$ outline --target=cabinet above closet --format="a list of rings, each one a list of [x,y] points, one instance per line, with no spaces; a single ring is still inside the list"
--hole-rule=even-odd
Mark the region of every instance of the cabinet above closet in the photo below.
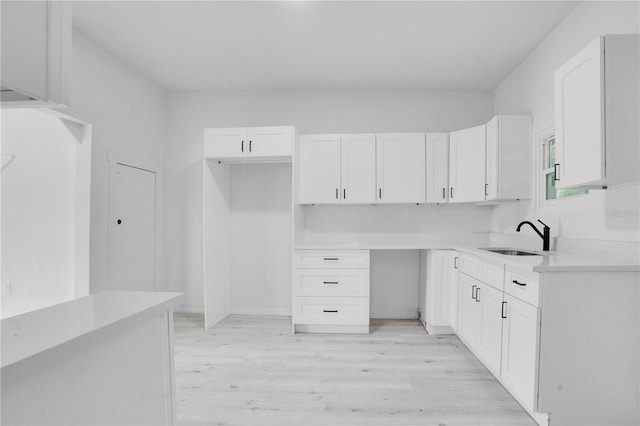
[[[291,162],[295,135],[295,129],[291,126],[277,126],[272,127],[224,128],[214,128],[204,129],[204,158],[214,159],[223,162]]]

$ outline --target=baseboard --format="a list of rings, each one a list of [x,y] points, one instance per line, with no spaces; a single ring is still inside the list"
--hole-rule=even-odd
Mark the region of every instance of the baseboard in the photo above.
[[[455,334],[454,329],[449,326],[437,326],[426,323],[425,327],[429,335],[446,335]]]
[[[418,319],[416,310],[415,309],[411,310],[388,311],[382,312],[371,312],[370,318],[381,319]]]
[[[369,334],[369,325],[316,325],[296,324],[294,327],[294,333],[338,333],[361,334]]]
[[[278,316],[291,316],[292,313],[290,309],[274,308],[263,308],[241,307],[232,307],[231,314],[246,315],[255,315]]]

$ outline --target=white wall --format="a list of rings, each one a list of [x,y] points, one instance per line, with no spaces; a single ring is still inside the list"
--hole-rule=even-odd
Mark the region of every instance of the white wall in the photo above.
[[[14,159],[2,171],[2,252],[2,318],[7,317],[73,299],[75,292],[75,266],[76,152],[78,143],[64,125],[54,116],[30,109],[3,110],[1,111],[2,129],[2,154],[13,155]]]
[[[230,206],[231,244],[231,253],[232,313],[245,314],[290,315],[291,311],[291,251],[292,191],[291,164],[240,164],[231,166],[231,202]]]
[[[62,112],[93,124],[91,184],[91,293],[106,289],[107,256],[108,170],[106,152],[111,151],[163,167],[165,139],[165,94],[163,90],[77,31],[73,31],[73,60],[71,106]],[[161,233],[157,238],[164,243],[164,212],[161,207],[158,211]],[[158,279],[157,288],[163,288],[163,274],[157,274]],[[161,265],[164,248],[161,249],[160,260]],[[164,191],[161,186],[158,191]]]
[[[485,123],[492,115],[492,98],[489,92],[451,92],[420,90],[307,90],[303,91],[219,91],[169,92],[167,104],[166,195],[167,232],[166,239],[166,286],[173,290],[186,292],[185,310],[202,311],[203,290],[202,227],[202,148],[204,128],[283,125],[294,125],[300,133],[327,133],[417,131],[449,131]],[[490,213],[479,215],[477,227],[485,231],[490,231]],[[321,227],[333,220],[330,215],[315,218],[313,227]],[[465,218],[474,222],[474,213]],[[435,214],[434,223],[441,218],[440,214]],[[284,298],[285,288],[277,290]],[[410,209],[416,206],[403,206]],[[275,304],[281,305],[284,299]]]
[[[371,264],[370,269],[370,318],[417,318],[417,309],[419,305],[419,273],[420,265],[419,250],[372,250],[370,260]]]
[[[533,114],[533,135],[554,124],[553,83],[553,74],[556,69],[599,35],[621,33],[640,33],[640,4],[636,2],[581,2],[571,12],[543,41],[533,52],[494,92],[494,103],[495,113],[518,113]],[[551,226],[552,235],[567,239],[576,238],[639,242],[639,224],[640,212],[639,205],[640,187],[636,184],[602,190],[592,190],[588,196],[559,201],[556,207],[538,207],[539,197],[532,201],[515,205],[509,204],[495,208],[493,218],[493,231],[514,233],[515,226],[523,219],[540,218]],[[541,152],[536,145],[533,152]]]

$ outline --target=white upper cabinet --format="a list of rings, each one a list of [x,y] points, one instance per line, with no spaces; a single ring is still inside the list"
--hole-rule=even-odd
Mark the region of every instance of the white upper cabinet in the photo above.
[[[335,204],[340,202],[341,170],[340,134],[327,134],[325,135],[305,135],[300,137],[300,203],[305,204]]]
[[[295,129],[289,126],[273,127],[225,128],[204,129],[204,157],[218,160],[224,162],[263,162],[291,161]]]
[[[353,204],[374,204],[376,201],[376,147],[374,134],[346,134],[341,136],[341,163],[342,203]]]
[[[426,133],[426,203],[444,203],[448,202],[449,194],[449,133]]]
[[[486,125],[475,127],[450,133],[449,203],[476,202],[485,201],[485,167]]]
[[[489,201],[527,199],[531,198],[531,178],[532,174],[531,161],[531,116],[501,115],[495,117],[486,124],[486,164],[485,187],[485,199]]]
[[[381,204],[392,203],[424,203],[425,199],[425,133],[397,133],[395,134],[376,134],[377,165],[377,202]]]
[[[614,184],[639,181],[639,169],[640,109],[639,104],[640,80],[639,69],[640,35],[609,35],[598,38],[572,58],[555,72],[556,169],[556,187],[561,188],[578,188],[601,187]]]
[[[1,17],[1,103],[3,107],[22,106],[43,106],[70,105],[71,46],[72,24],[70,1],[0,1]]]

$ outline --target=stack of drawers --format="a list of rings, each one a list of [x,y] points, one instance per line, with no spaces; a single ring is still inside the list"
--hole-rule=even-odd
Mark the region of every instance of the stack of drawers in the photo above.
[[[370,280],[369,275],[370,255],[368,250],[296,250],[294,254],[293,298],[293,324],[295,332],[326,332],[369,333],[369,308]]]

